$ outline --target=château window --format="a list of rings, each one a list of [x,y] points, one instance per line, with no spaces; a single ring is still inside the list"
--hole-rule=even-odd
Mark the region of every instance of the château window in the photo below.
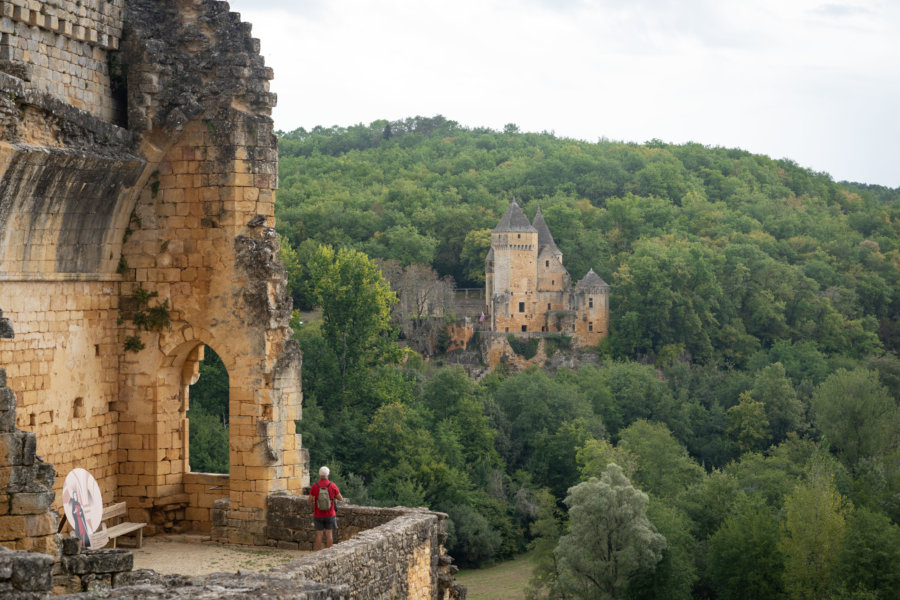
[[[505,329],[505,332],[509,333],[507,332],[509,332],[509,328],[507,326]]]
[[[589,322],[589,332],[593,332],[593,323],[591,322]]]
[[[527,332],[527,325],[522,325],[521,327],[521,331],[523,332]]]
[[[589,298],[588,300],[588,304],[589,308],[593,308],[593,298]]]
[[[519,302],[519,312],[521,313],[525,312],[525,303],[523,302]]]
[[[517,234],[517,239],[520,239],[521,238],[521,234]]]
[[[551,305],[549,302],[547,305],[547,309],[548,311],[551,310]]]
[[[549,260],[545,260],[545,267],[549,267]]]
[[[551,284],[554,285],[555,285],[555,280],[551,280]]]

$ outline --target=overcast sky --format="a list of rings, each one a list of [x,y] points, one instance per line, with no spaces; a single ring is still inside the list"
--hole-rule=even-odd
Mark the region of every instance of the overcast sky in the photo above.
[[[805,167],[830,173],[836,179],[900,187],[900,2],[893,0],[456,0],[230,0],[231,9],[253,24],[253,36],[260,38],[266,63],[276,70],[272,88],[279,96],[274,123],[279,130],[353,124],[440,114],[468,127],[483,126],[499,129],[512,122],[525,131],[554,131],[556,135],[594,141],[598,138],[642,142],[655,138],[674,143],[693,141],[712,146],[736,147],[778,158],[790,158]]]

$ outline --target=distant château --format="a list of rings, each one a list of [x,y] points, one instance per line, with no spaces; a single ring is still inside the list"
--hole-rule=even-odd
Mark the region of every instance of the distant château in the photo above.
[[[572,336],[576,346],[592,346],[608,334],[609,312],[609,285],[591,269],[574,287],[571,283],[571,278],[563,263],[563,255],[557,247],[539,208],[532,224],[514,200],[491,234],[491,248],[486,258],[486,297],[489,313],[491,331],[499,333],[564,333]]]

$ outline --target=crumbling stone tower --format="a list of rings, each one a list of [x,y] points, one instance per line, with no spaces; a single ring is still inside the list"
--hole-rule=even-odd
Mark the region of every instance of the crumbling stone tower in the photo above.
[[[563,254],[556,245],[540,210],[531,223],[514,200],[491,234],[491,246],[486,259],[486,296],[490,313],[491,331],[498,333],[536,334],[557,333],[570,333],[576,344],[582,346],[594,345],[608,333],[609,311],[609,286],[592,269],[573,288],[568,271],[563,265]]]
[[[299,492],[309,478],[294,421],[300,418],[300,353],[289,339],[289,305],[273,227],[277,153],[270,114],[276,98],[267,90],[272,74],[259,55],[259,43],[226,3],[213,0],[12,0],[0,3],[0,308],[16,330],[15,339],[0,339],[0,361],[16,399],[18,428],[37,434],[37,453],[62,475],[79,465],[96,476],[106,499],[127,500],[132,519],[170,527],[210,529],[212,500],[226,496],[230,503],[221,535],[233,542],[265,542],[265,497],[274,491]],[[229,369],[231,474],[212,485],[188,467],[188,393],[205,345],[213,347]]]

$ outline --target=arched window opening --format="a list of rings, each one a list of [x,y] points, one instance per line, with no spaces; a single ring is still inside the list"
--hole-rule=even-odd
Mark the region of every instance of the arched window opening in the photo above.
[[[222,360],[210,347],[206,346],[201,355],[201,361],[199,365],[199,376],[194,384],[189,387],[187,417],[189,421],[189,467],[191,472],[212,473],[229,473],[229,376]]]

